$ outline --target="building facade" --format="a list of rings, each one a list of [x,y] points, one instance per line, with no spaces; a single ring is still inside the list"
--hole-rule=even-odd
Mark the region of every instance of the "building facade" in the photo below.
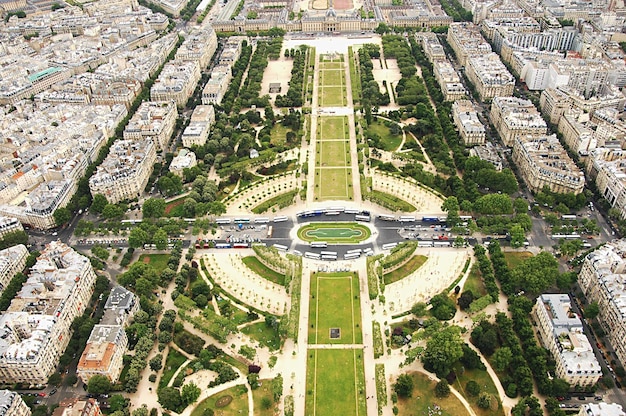
[[[178,114],[175,102],[171,101],[160,102],[158,101],[144,101],[139,107],[129,122],[124,131],[123,137],[127,140],[145,141],[151,139],[159,150],[166,150],[169,144],[175,125]]]
[[[20,244],[0,251],[0,293],[2,293],[11,280],[17,273],[22,272],[26,264],[26,260],[28,256],[28,249],[22,244]]]
[[[465,145],[479,145],[484,144],[486,135],[484,126],[479,119],[476,111],[471,101],[467,100],[458,100],[453,103],[452,108],[452,112],[453,120]]]
[[[524,138],[529,136],[536,137],[547,134],[547,125],[533,104],[528,100],[512,97],[495,97],[492,102],[490,114],[490,119],[504,144],[507,146],[512,147],[518,138]]]

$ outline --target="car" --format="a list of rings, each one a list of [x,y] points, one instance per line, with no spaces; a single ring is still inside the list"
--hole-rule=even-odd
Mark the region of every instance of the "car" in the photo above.
[[[586,401],[586,397],[584,396],[578,396],[578,400],[584,401],[585,399]]]
[[[46,397],[46,393],[41,392],[41,393],[36,394],[40,397]]]
[[[58,391],[56,390],[58,389],[54,388],[50,391],[49,395],[51,396],[53,395]]]
[[[601,401],[603,399],[602,396],[595,396],[594,399],[596,401]]]
[[[559,401],[561,401],[565,400],[565,398],[561,396],[559,397],[557,397],[558,402]]]

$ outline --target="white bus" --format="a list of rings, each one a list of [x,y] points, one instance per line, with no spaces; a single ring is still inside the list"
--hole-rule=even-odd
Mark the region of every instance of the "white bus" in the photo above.
[[[273,247],[280,251],[287,251],[288,249],[288,247],[284,245],[278,244],[273,244],[272,248]]]
[[[302,257],[303,253],[301,251],[297,250],[293,250],[293,253],[294,255]]]
[[[284,222],[288,220],[288,217],[286,216],[277,216],[279,217],[274,217],[273,222],[275,223],[280,222]]]
[[[575,233],[572,234],[555,234],[551,235],[551,238],[554,239],[580,239],[582,235]]]
[[[574,221],[578,218],[577,217],[576,215],[562,215],[561,218],[562,220],[567,221]]]
[[[451,246],[451,242],[449,241],[434,241],[433,244],[434,247],[449,247]]]
[[[361,254],[363,250],[361,249],[352,249],[354,250],[350,250],[346,251],[346,254]]]
[[[382,247],[383,250],[390,250],[394,248],[399,244],[397,243],[386,243],[388,244],[383,244]]]
[[[254,221],[255,224],[265,224],[270,222],[269,218],[263,217],[257,217],[259,218],[255,218]]]
[[[311,242],[310,245],[311,248],[324,248],[328,247],[328,246],[327,242]]]
[[[322,251],[319,253],[323,256],[328,255],[337,257],[335,256],[337,256],[337,252],[331,251]]]
[[[321,255],[321,259],[324,260],[333,260],[331,261],[337,260],[337,255],[324,254],[326,255]]]
[[[273,231],[273,226],[269,225],[271,226],[268,227],[267,236],[266,238],[271,238]]]
[[[366,222],[370,222],[371,218],[370,216],[364,215],[355,215],[355,220],[358,221]]]
[[[399,219],[400,222],[415,222],[415,217],[413,216],[400,216]]]
[[[250,223],[250,219],[248,218],[236,218],[232,221],[237,224]]]
[[[418,247],[433,247],[433,241],[427,240],[420,240],[422,241],[418,241]]]
[[[396,221],[396,217],[392,215],[380,214],[382,215],[378,215],[378,219],[382,220],[383,221]]]
[[[216,220],[216,224],[229,224],[231,223],[231,219],[227,218],[219,218],[217,219]]]
[[[331,207],[326,210],[328,211],[336,211],[342,213],[345,211],[345,207],[335,206],[336,207]]]
[[[340,211],[332,210],[327,210],[325,213],[326,216],[336,216],[341,214],[341,212]]]
[[[344,259],[347,260],[359,258],[361,255],[361,253],[347,253],[344,255]]]
[[[343,211],[347,214],[359,214],[361,211],[358,209],[345,209],[345,211]]]
[[[309,252],[305,252],[304,255],[305,258],[313,259],[317,260],[321,259],[321,255],[316,253]]]

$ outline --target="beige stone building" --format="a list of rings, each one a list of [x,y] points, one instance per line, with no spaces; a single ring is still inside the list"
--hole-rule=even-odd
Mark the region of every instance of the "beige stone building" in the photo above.
[[[124,139],[128,140],[145,141],[150,138],[159,151],[165,150],[169,144],[175,125],[178,114],[175,102],[171,101],[159,102],[152,101],[150,102],[143,102],[139,107],[129,122],[124,131]]]
[[[230,66],[226,65],[218,65],[213,68],[211,75],[211,77],[205,85],[202,94],[202,104],[206,105],[211,104],[220,104],[229,85],[232,78],[232,71]]]
[[[182,143],[184,147],[190,147],[194,145],[201,146],[205,144],[211,128],[215,121],[215,113],[213,105],[197,105],[191,116],[190,123],[183,132],[182,137]]]
[[[20,394],[16,392],[8,390],[0,390],[0,415],[5,416],[30,416],[31,412],[30,407],[26,405],[22,398]]]
[[[73,398],[65,401],[61,401],[60,405],[56,408],[52,414],[52,416],[101,416],[102,414],[98,401],[92,398],[90,398],[83,400],[81,399]]]
[[[552,192],[561,193],[571,193],[578,194],[583,191],[585,182],[584,174],[570,158],[559,142],[555,135],[550,136],[517,138],[514,145],[512,157],[517,166],[522,177],[530,190],[534,192],[540,192],[546,185]]]
[[[466,72],[468,79],[474,86],[482,101],[496,97],[504,97],[512,95],[515,84],[515,80],[501,61],[498,55],[494,53],[487,53],[489,54],[469,57],[467,61]]]
[[[28,249],[22,244],[0,250],[0,293],[2,293],[13,277],[24,269],[28,255]]]
[[[201,70],[207,67],[216,50],[218,45],[216,32],[213,29],[211,25],[206,24],[199,28],[198,28],[185,37],[185,41],[181,45],[176,52],[175,59],[179,61],[197,61]]]
[[[77,368],[77,374],[85,384],[95,375],[101,375],[107,377],[113,384],[117,381],[123,368],[123,356],[127,350],[128,340],[124,327],[119,325],[96,325],[93,329],[78,363]]]
[[[452,112],[453,120],[465,145],[480,145],[485,143],[485,129],[478,117],[476,110],[470,100],[458,100],[453,103],[452,108]]]
[[[562,135],[564,141],[571,151],[575,152],[581,155],[586,155],[597,147],[597,141],[594,130],[588,127],[589,117],[588,113],[583,113],[579,110],[569,110],[564,113],[559,122],[558,126],[558,130]]]
[[[32,268],[28,279],[7,310],[0,317],[0,378],[8,383],[46,384],[49,376],[56,370],[59,360],[70,340],[70,327],[74,319],[83,313],[87,306],[93,292],[96,276],[88,258],[81,255],[60,241],[53,241],[47,245]]]
[[[184,107],[189,99],[192,95],[201,77],[199,61],[185,61],[175,60],[167,63],[163,68],[150,90],[150,97],[152,101],[161,101],[163,102],[174,101],[179,108]]]
[[[492,100],[490,115],[490,119],[504,144],[510,147],[514,145],[516,139],[529,136],[541,136],[547,134],[547,125],[538,111],[530,101],[519,98],[511,97],[497,97]]]
[[[9,233],[17,231],[23,231],[23,226],[17,218],[0,216],[0,239],[4,236]]]

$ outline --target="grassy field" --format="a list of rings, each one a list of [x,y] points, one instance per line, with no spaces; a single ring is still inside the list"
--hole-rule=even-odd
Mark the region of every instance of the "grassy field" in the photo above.
[[[370,199],[375,202],[393,211],[408,212],[413,212],[417,209],[411,204],[397,197],[387,193],[381,191],[375,190],[370,191]]]
[[[468,412],[460,401],[452,394],[446,398],[438,398],[434,395],[435,381],[431,381],[425,374],[419,373],[411,373],[413,380],[414,387],[412,397],[408,398],[399,398],[397,405],[399,411],[399,415],[404,416],[432,415],[447,416],[467,416]]]
[[[345,85],[345,74],[342,67],[341,69],[327,69],[321,70],[319,75],[320,85],[325,86],[341,86]]]
[[[528,252],[503,252],[506,262],[509,268],[512,269],[516,267],[520,263],[528,258],[533,257],[532,253]]]
[[[251,211],[256,214],[261,214],[267,211],[272,207],[277,206],[281,209],[286,207],[292,204],[296,195],[298,191],[296,190],[283,193],[278,195],[254,207]]]
[[[166,207],[164,212],[164,216],[169,217],[182,217],[184,214],[184,206],[183,208],[184,200],[188,197],[184,196],[171,201],[166,204]]]
[[[356,223],[311,223],[300,228],[297,234],[300,239],[307,242],[316,241],[325,241],[332,244],[337,243],[349,243],[354,244],[363,241],[371,236],[371,230],[364,225]]]
[[[498,397],[498,392],[491,378],[486,370],[480,370],[474,369],[470,370],[464,369],[464,371],[461,370],[461,365],[457,364],[457,366],[454,370],[458,377],[452,386],[465,397],[470,404],[472,408],[478,416],[504,416],[504,411],[502,405],[498,399],[498,406],[491,409],[481,409],[477,404],[477,397],[470,396],[465,391],[465,387],[468,381],[473,380],[477,382],[481,387],[481,391],[485,391],[492,395],[496,400]]]
[[[155,269],[157,273],[161,273],[167,266],[168,261],[170,256],[169,254],[142,254],[139,258],[139,262],[147,263]]]
[[[319,117],[317,126],[318,138],[322,140],[329,139],[343,139],[347,140],[347,136],[348,128],[347,124],[348,122],[348,118],[344,116],[339,117],[337,116],[330,116],[326,117]]]
[[[159,381],[159,386],[163,387],[167,386],[167,385],[179,367],[186,361],[186,357],[176,350],[172,348],[170,348],[167,356],[165,365],[163,369],[163,372]]]
[[[351,168],[321,168],[316,170],[316,181],[315,196],[317,200],[337,199],[350,200],[353,198],[353,191],[351,185]]]
[[[279,123],[275,123],[272,127],[270,134],[270,143],[275,146],[283,145],[286,141],[286,136],[287,132],[292,131],[292,130],[286,127]]]
[[[317,151],[316,166],[329,167],[344,167],[349,166],[350,162],[349,153],[349,145],[348,141],[342,139],[340,140],[324,140],[317,143]]]
[[[321,349],[319,350],[309,350],[307,366],[307,386],[306,407],[305,414],[310,415],[346,415],[365,416],[366,413],[362,350],[349,349],[333,350]]]
[[[275,416],[277,408],[277,404],[273,400],[273,394],[271,390],[272,383],[271,379],[258,380],[261,385],[258,389],[252,390],[254,406],[254,415],[259,416]],[[270,404],[269,408],[265,408],[263,405],[264,401]]]
[[[473,293],[475,297],[481,297],[487,294],[487,293],[478,264],[474,264],[464,284],[463,291],[469,290]]]
[[[428,257],[421,255],[415,255],[405,264],[401,267],[391,272],[384,275],[385,284],[389,284],[400,280],[408,276],[416,270],[420,268],[426,261]]]
[[[277,351],[280,347],[280,337],[278,333],[274,328],[270,327],[264,322],[259,322],[242,328],[241,332],[249,336],[253,339],[257,340],[260,344],[268,347],[272,351]]]
[[[197,407],[192,411],[191,416],[203,416],[206,409],[213,409],[216,415],[225,416],[238,416],[249,413],[248,407],[247,388],[243,385],[238,385],[211,396],[199,403]],[[217,400],[225,396],[231,396],[233,401],[224,407],[217,408],[215,405]]]
[[[322,107],[334,107],[343,106],[346,104],[345,93],[345,87],[339,86],[319,86],[319,105]]]
[[[285,276],[269,268],[260,262],[257,257],[253,256],[247,256],[242,259],[243,263],[251,270],[260,276],[277,284],[283,285]]]
[[[368,125],[367,130],[371,132],[376,133],[381,139],[380,143],[383,150],[390,151],[396,151],[402,142],[402,135],[393,135],[390,131],[390,129],[381,122],[379,120]]]
[[[352,273],[323,273],[319,274],[313,274],[311,279],[309,320],[311,324],[308,330],[308,344],[362,344],[362,334],[360,326],[361,313],[360,309],[359,288],[358,278]],[[340,328],[340,337],[336,339],[331,339],[330,334],[331,328]]]

